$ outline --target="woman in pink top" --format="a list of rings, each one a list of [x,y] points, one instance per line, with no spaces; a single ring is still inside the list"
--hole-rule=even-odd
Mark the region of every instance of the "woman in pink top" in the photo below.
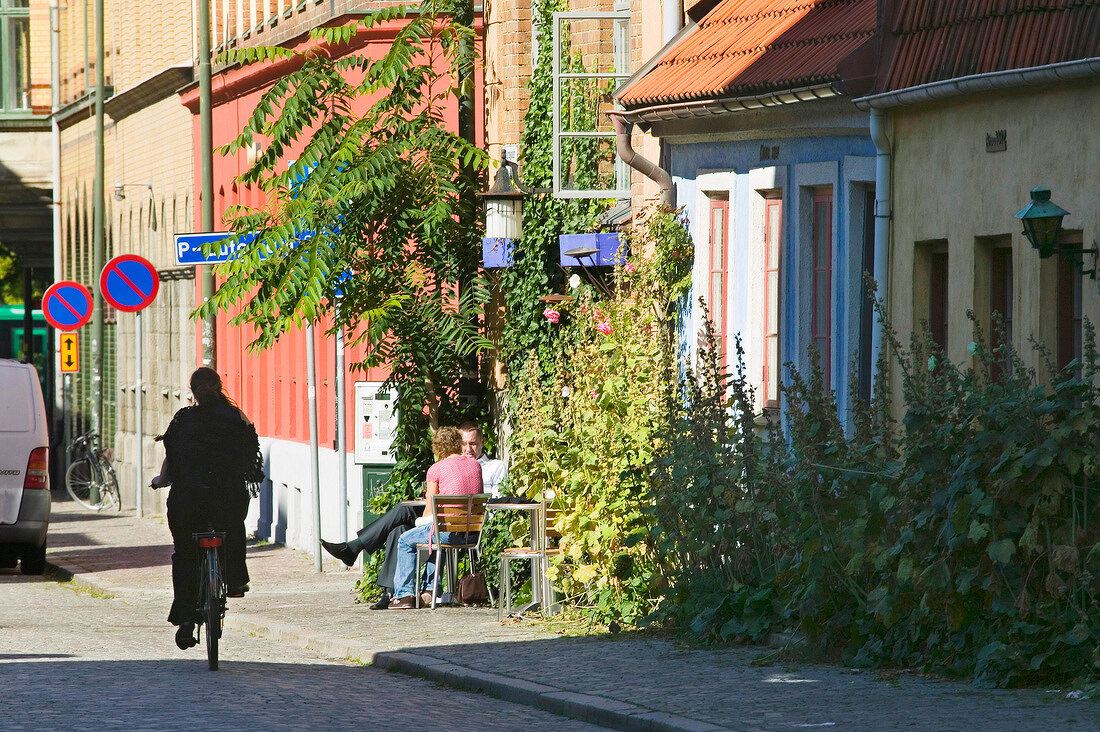
[[[483,489],[481,466],[476,459],[462,455],[462,440],[460,432],[455,427],[442,427],[433,435],[432,448],[437,461],[428,469],[426,478],[427,482],[426,497],[429,501],[423,516],[430,517],[430,497],[435,494],[446,495],[461,495],[481,493]],[[390,605],[391,609],[415,609],[416,580],[415,575],[417,543],[427,543],[433,527],[429,524],[411,529],[402,534],[398,542],[398,553],[394,581],[395,597]],[[434,578],[434,564],[430,562],[426,564],[426,576],[422,588],[430,588]],[[449,532],[442,532],[442,536],[437,540],[445,543],[452,540]]]

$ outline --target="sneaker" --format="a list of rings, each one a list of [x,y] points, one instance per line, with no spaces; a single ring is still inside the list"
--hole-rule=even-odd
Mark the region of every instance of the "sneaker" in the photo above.
[[[333,543],[321,540],[321,545],[329,554],[343,562],[346,566],[350,567],[355,563],[358,553],[349,548],[347,543]]]
[[[245,593],[249,591],[250,587],[248,583],[246,583],[235,588],[228,589],[226,595],[229,598],[243,598]]]
[[[416,608],[416,597],[411,595],[399,598],[394,598],[389,605],[389,609],[397,610],[414,609]]]
[[[186,650],[196,645],[198,641],[194,634],[195,630],[195,623],[181,623],[176,631],[175,640],[177,647],[182,650]]]

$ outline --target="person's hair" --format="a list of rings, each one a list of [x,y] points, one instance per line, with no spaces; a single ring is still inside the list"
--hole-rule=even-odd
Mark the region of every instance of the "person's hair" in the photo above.
[[[432,438],[432,447],[435,458],[438,461],[455,454],[461,454],[462,450],[462,439],[459,430],[453,427],[442,427],[436,431]]]
[[[233,403],[225,393],[220,377],[216,371],[207,367],[200,367],[192,373],[190,380],[190,389],[197,403],[201,406],[221,404],[233,406]]]
[[[458,427],[459,432],[475,431],[480,438],[484,439],[484,433],[479,425],[471,421],[469,421],[462,424]]]

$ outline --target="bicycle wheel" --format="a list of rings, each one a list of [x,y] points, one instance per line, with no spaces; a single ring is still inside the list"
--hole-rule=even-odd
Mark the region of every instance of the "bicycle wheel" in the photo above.
[[[79,504],[91,510],[98,511],[104,509],[106,499],[102,490],[99,491],[99,500],[94,503],[91,499],[93,485],[98,486],[100,482],[95,475],[96,471],[89,459],[85,457],[73,462],[66,471],[65,480],[66,489],[72,498]]]
[[[206,627],[205,635],[209,669],[218,670],[218,647],[221,634],[221,573],[216,548],[207,548],[205,552],[205,559],[204,563],[206,571],[204,579],[205,585],[203,614]]]
[[[115,511],[121,511],[122,505],[120,491],[116,475],[110,462],[104,456],[100,455],[96,457],[100,470],[101,479],[100,486],[100,491],[105,504],[113,504]]]

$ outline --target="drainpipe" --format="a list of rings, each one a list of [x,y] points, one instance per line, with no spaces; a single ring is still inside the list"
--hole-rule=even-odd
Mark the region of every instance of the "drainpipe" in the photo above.
[[[662,202],[670,206],[675,206],[675,196],[670,174],[659,166],[639,155],[631,146],[631,133],[634,123],[627,122],[620,113],[609,113],[614,125],[616,134],[616,147],[618,156],[630,167],[655,182],[660,186]]]
[[[891,203],[891,189],[892,163],[890,143],[886,135],[887,111],[873,107],[870,111],[870,134],[876,149],[874,227],[874,270],[873,275],[878,287],[877,292],[889,306],[889,282],[890,226],[892,214]],[[872,324],[872,368],[871,375],[873,392],[877,363],[882,350],[883,326],[879,319],[875,318]]]
[[[683,13],[681,0],[664,0],[662,4],[662,43],[667,44],[678,33],[682,26]]]

